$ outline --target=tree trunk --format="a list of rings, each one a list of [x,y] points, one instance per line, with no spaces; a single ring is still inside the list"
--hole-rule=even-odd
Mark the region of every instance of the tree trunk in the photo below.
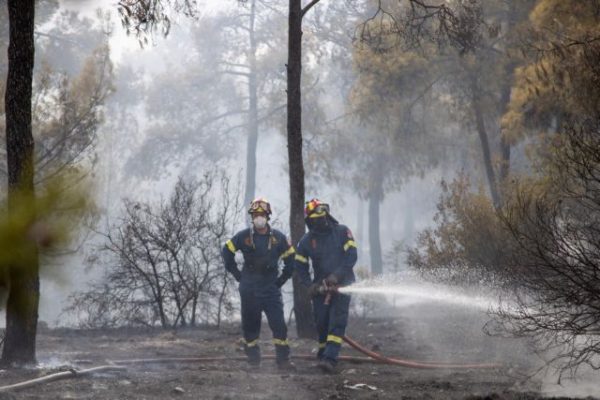
[[[362,260],[364,253],[364,233],[363,235],[364,229],[364,222],[365,218],[364,211],[364,203],[363,199],[359,197],[358,199],[357,216],[357,232],[355,232],[355,236],[358,244],[358,260]]]
[[[407,209],[409,210],[404,210],[404,225],[403,240],[405,245],[413,247],[413,238],[415,235],[414,230],[415,232],[415,225],[414,214],[412,209]]]
[[[509,175],[510,171],[511,145],[508,139],[503,135],[501,135],[501,144],[500,142],[501,150],[501,157],[502,157],[499,176],[499,180],[502,185],[505,182]]]
[[[290,190],[290,230],[292,243],[297,243],[305,231],[303,213],[305,191],[302,146],[301,115],[301,71],[302,49],[302,13],[301,0],[289,0],[289,8],[287,82],[287,125],[288,147]],[[294,299],[294,309],[298,336],[302,338],[316,338],[316,333],[309,297],[307,291],[299,281],[295,273],[293,277]]]
[[[251,5],[249,32],[250,49],[248,58],[249,62],[248,88],[249,98],[248,125],[246,176],[246,186],[244,202],[247,206],[255,197],[257,159],[256,155],[258,138],[258,99],[256,56],[257,47],[256,43],[255,34],[256,0],[252,0]]]
[[[473,75],[471,85],[473,109],[475,117],[477,130],[479,135],[483,155],[483,159],[487,178],[493,203],[497,209],[500,205],[501,201],[499,196],[496,179],[491,156],[488,135],[485,127],[485,123],[481,106],[481,101],[480,90],[477,84],[475,75],[474,77]]]
[[[510,171],[511,145],[510,141],[501,131],[501,141],[500,145],[501,149],[501,164],[499,174],[499,182],[502,188],[509,175]],[[517,65],[514,61],[506,64],[504,72],[505,74],[505,86],[502,91],[501,96],[501,101],[502,113],[505,114],[507,110],[510,99],[514,71]],[[514,0],[509,2],[508,7],[509,7],[506,18],[508,32],[513,32],[516,21],[516,0]]]
[[[34,197],[34,166],[33,162],[34,144],[32,132],[32,79],[34,63],[34,28],[35,0],[8,0],[10,34],[8,53],[8,71],[5,95],[6,140],[9,196],[8,201],[9,212],[18,206],[16,194]],[[39,293],[39,263],[36,246],[32,244],[30,249],[17,264],[10,266],[9,275],[10,285],[6,308],[6,331],[1,363],[6,366],[16,364],[35,363],[36,334],[38,315]]]
[[[380,204],[383,199],[382,187],[382,183],[380,179],[381,174],[376,173],[375,178],[371,183],[372,186],[370,190],[368,199],[369,203],[369,245],[370,249],[371,271],[373,276],[380,276],[383,272],[383,268],[382,253],[380,235]]]
[[[217,318],[216,325],[217,323],[217,328],[220,328],[221,324],[222,314],[222,309],[225,296],[227,292],[227,283],[228,285],[227,275],[223,275],[223,284],[220,295],[219,294],[218,309]]]

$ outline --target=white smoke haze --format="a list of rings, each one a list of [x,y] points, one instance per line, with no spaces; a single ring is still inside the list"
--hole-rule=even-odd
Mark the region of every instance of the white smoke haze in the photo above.
[[[115,67],[116,92],[108,101],[104,126],[100,127],[97,150],[100,155],[96,168],[97,202],[103,213],[102,221],[97,229],[104,230],[119,215],[123,198],[155,200],[168,196],[179,173],[184,172],[193,175],[194,171],[181,171],[182,165],[173,164],[166,167],[167,175],[160,180],[138,180],[125,170],[126,163],[147,140],[150,117],[146,110],[144,88],[153,85],[174,67],[186,69],[193,77],[195,65],[181,65],[179,61],[187,58],[194,45],[190,32],[196,22],[182,17],[175,17],[172,29],[168,37],[157,36],[149,46],[141,49],[135,36],[127,36],[122,28],[113,0],[60,0],[61,10],[76,12],[83,18],[95,19],[98,8],[110,14],[113,27],[109,40],[111,60]],[[381,207],[384,223],[382,227],[382,248],[387,249],[404,236],[407,246],[414,237],[414,233],[431,224],[431,217],[435,211],[435,200],[439,191],[439,182],[443,174],[437,169],[420,178],[411,178],[405,185],[406,190],[388,195]],[[284,135],[277,128],[265,125],[260,132],[257,155],[257,195],[265,196],[272,202],[275,211],[274,226],[287,233],[289,204],[287,168],[287,147]],[[101,275],[101,271],[91,270],[85,267],[86,254],[80,252],[64,260],[62,267],[47,274],[42,286],[43,301],[40,308],[40,319],[52,326],[71,323],[61,313],[69,293],[83,288],[89,282]],[[318,197],[330,203],[333,215],[354,231],[361,256],[358,264],[367,265],[369,252],[367,227],[360,223],[367,211],[364,201],[357,199],[350,187],[340,191],[337,186],[320,181],[313,184],[308,176],[306,198]],[[230,159],[219,162],[220,166],[237,174],[245,168],[245,140],[243,131],[238,131],[237,145],[231,150]],[[235,0],[229,3],[214,0],[201,2],[199,19],[208,18],[225,9],[234,10],[241,6]],[[330,101],[330,110],[324,110],[336,118],[344,109],[343,104]],[[93,248],[98,240],[91,234],[85,249]],[[52,30],[55,18],[39,29]],[[120,113],[125,107],[129,113],[125,121]],[[247,222],[243,219],[235,228],[243,228]],[[190,101],[184,97],[169,101]],[[329,100],[340,98],[332,95]],[[219,146],[218,141],[214,141],[214,146]]]
[[[85,54],[94,50],[80,47],[108,41],[115,91],[102,107],[104,115],[96,134],[94,169],[96,203],[100,211],[97,222],[65,257],[54,259],[42,271],[39,319],[51,328],[78,326],[75,315],[64,313],[68,297],[104,275],[106,267],[91,266],[88,259],[97,256],[97,247],[103,243],[103,236],[123,213],[123,199],[156,203],[169,197],[179,176],[193,178],[212,168],[226,171],[243,191],[246,162],[246,134],[243,113],[247,98],[245,81],[214,69],[211,63],[221,57],[243,63],[243,52],[244,36],[224,35],[216,21],[248,5],[238,1],[210,0],[198,1],[200,12],[196,20],[173,14],[169,36],[154,35],[143,49],[135,35],[127,35],[122,27],[115,0],[58,0],[59,8],[50,20],[35,28],[41,33],[56,32],[60,44],[53,51],[51,38],[39,37],[37,51],[70,75],[81,71]],[[420,232],[435,225],[441,181],[450,181],[464,171],[477,179],[485,176],[478,151],[473,151],[476,134],[467,137],[464,127],[451,118],[454,110],[428,113],[416,105],[413,118],[423,124],[423,131],[438,129],[447,141],[445,151],[457,153],[448,160],[430,160],[429,167],[408,172],[385,164],[390,172],[379,211],[384,274],[376,279],[358,277],[358,282],[338,290],[352,295],[353,314],[381,320],[390,325],[410,321],[406,334],[431,354],[444,354],[442,361],[467,360],[473,357],[515,366],[544,364],[527,338],[489,337],[484,328],[497,310],[512,311],[511,297],[494,290],[492,283],[476,287],[459,287],[430,282],[408,269],[405,249],[414,246]],[[358,142],[378,126],[354,123],[359,119],[348,106],[352,86],[357,74],[351,58],[354,24],[344,25],[342,19],[328,20],[328,12],[343,2],[332,2],[309,15],[305,30],[306,43],[319,42],[319,27],[340,24],[336,44],[307,47],[303,94],[307,99],[303,116],[306,165],[306,199],[317,197],[330,204],[332,215],[352,230],[360,254],[356,268],[371,272],[371,250],[369,240],[369,199],[365,194],[373,159],[367,143]],[[278,52],[268,57],[267,46],[261,50],[259,60],[272,92],[260,98],[262,117],[275,107],[276,111],[259,125],[255,195],[268,198],[274,209],[271,225],[289,235],[289,206],[288,153],[285,126],[285,78],[285,61]],[[534,377],[544,395],[579,397],[600,395],[598,370],[582,368],[573,376],[563,376],[560,383],[553,369]],[[361,151],[341,158],[337,165],[327,157],[327,143],[346,134]],[[530,168],[525,156],[530,138],[512,147],[511,169],[524,170]],[[68,365],[68,354],[40,358],[40,368],[54,369]],[[283,288],[286,320],[294,305],[290,281]],[[103,24],[96,15],[101,9],[112,23],[108,38],[102,33]],[[231,228],[234,232],[247,226],[247,215],[244,209]],[[65,28],[66,12],[74,12],[81,25]],[[270,24],[270,31],[286,24],[286,15]],[[212,117],[231,112],[233,117],[207,123]],[[353,178],[344,165],[365,172]],[[333,67],[325,56],[335,53],[339,56]],[[239,322],[239,311],[233,311],[228,322]],[[5,324],[4,311],[0,311],[0,328]],[[90,32],[77,31],[89,24]],[[356,132],[343,132],[350,126]],[[239,308],[238,298],[232,302]]]
[[[541,389],[541,393],[546,396],[559,397],[564,396],[572,398],[584,398],[597,397],[600,393],[600,384],[598,378],[598,370],[583,367],[573,376],[562,377],[559,381],[557,372],[550,372],[544,377]]]

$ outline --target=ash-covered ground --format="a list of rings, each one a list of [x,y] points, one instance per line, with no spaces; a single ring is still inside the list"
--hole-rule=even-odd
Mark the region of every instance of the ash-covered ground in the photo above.
[[[570,395],[592,395],[594,388],[575,384],[574,388],[584,388],[578,391],[552,385],[542,376],[526,378],[539,364],[538,358],[532,354],[526,341],[485,336],[481,329],[487,317],[479,311],[460,309],[433,304],[399,306],[386,312],[386,318],[352,318],[347,334],[367,347],[386,355],[412,360],[463,363],[500,363],[501,367],[490,369],[456,370],[424,370],[377,364],[340,363],[338,375],[326,376],[315,368],[312,361],[296,360],[296,372],[279,372],[271,360],[264,360],[259,369],[251,368],[241,361],[224,361],[205,363],[171,363],[130,365],[126,371],[55,381],[15,392],[0,394],[0,398],[31,399],[331,399],[520,399],[565,398]],[[242,356],[239,325],[233,323],[218,330],[197,328],[176,331],[129,329],[93,331],[58,329],[41,331],[38,342],[39,369],[0,372],[0,385],[6,385],[74,367],[83,369],[106,364],[111,360],[177,357]],[[290,327],[293,354],[314,354],[316,348],[314,341],[294,339],[294,328]],[[261,339],[263,354],[272,354],[270,331],[265,322]],[[342,355],[362,355],[344,345]]]

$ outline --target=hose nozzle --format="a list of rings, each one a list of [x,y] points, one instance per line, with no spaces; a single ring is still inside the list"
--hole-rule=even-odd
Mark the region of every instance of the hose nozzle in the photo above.
[[[339,292],[338,291],[339,286],[331,284],[328,284],[326,280],[325,281],[324,279],[322,284],[319,288],[319,293],[324,294],[325,296],[324,304],[329,305],[331,301],[331,297],[335,294]]]

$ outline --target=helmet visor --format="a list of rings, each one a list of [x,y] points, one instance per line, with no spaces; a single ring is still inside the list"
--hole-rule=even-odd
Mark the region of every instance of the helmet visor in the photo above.
[[[310,218],[315,218],[322,217],[329,213],[329,205],[324,203],[321,203],[315,207],[311,210],[308,216]]]

